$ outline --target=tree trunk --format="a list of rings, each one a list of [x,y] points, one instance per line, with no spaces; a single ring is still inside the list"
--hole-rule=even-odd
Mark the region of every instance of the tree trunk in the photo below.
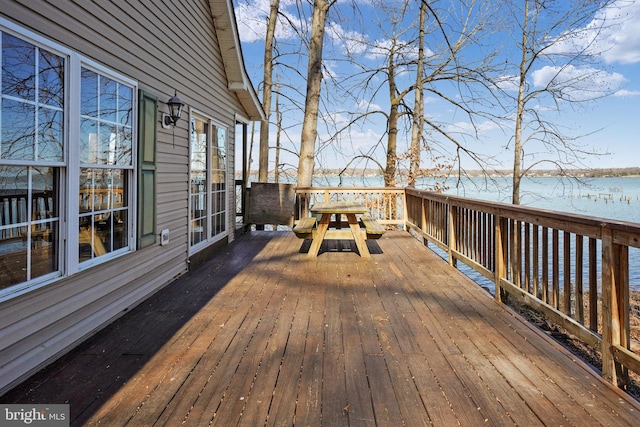
[[[397,158],[397,144],[398,122],[398,115],[400,99],[397,95],[397,86],[395,80],[395,52],[391,51],[389,55],[388,78],[390,107],[388,121],[388,136],[386,160],[386,165],[384,175],[384,183],[385,187],[394,187],[396,183],[395,181]]]
[[[265,41],[264,64],[263,91],[263,100],[262,104],[266,119],[261,121],[260,132],[259,171],[258,182],[268,182],[269,146],[269,130],[271,103],[272,86],[273,50],[274,36],[276,27],[279,4],[279,0],[271,0],[270,9],[270,14],[267,26]]]
[[[512,181],[512,204],[520,204],[520,185],[522,173],[522,167],[523,143],[522,138],[524,117],[526,104],[524,98],[524,94],[526,87],[527,65],[527,57],[528,47],[527,38],[529,35],[527,30],[529,9],[529,1],[525,1],[525,9],[521,42],[521,53],[522,53],[519,70],[519,82],[517,102],[517,107],[515,123],[514,146],[513,176]]]
[[[421,1],[419,23],[418,58],[416,74],[415,101],[412,126],[412,134],[410,148],[410,164],[408,182],[408,187],[415,187],[415,183],[420,173],[421,149],[421,143],[424,119],[423,76],[424,50],[424,28],[426,16],[426,3]]]
[[[311,187],[314,165],[315,144],[317,136],[317,125],[322,77],[322,54],[326,17],[329,7],[334,3],[324,0],[314,0],[314,6],[312,18],[311,34],[309,46],[308,71],[305,110],[301,138],[300,155],[298,169],[298,188]]]

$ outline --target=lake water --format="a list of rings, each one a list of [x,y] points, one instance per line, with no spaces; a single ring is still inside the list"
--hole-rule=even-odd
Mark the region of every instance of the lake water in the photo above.
[[[521,205],[550,210],[573,213],[608,219],[615,219],[640,223],[640,177],[612,177],[584,179],[581,183],[554,177],[525,178],[521,185]],[[510,178],[501,177],[490,180],[479,178],[467,178],[461,181],[451,180],[445,182],[447,189],[445,193],[469,198],[509,203],[511,199]],[[341,181],[335,177],[319,177],[313,180],[315,186],[363,186],[380,187],[384,185],[381,177],[343,177]],[[640,290],[640,249],[630,248],[629,255],[630,269],[630,289]],[[417,183],[416,188],[432,189],[433,180],[425,179]],[[478,281],[485,282],[484,278],[471,271],[464,271]],[[481,283],[493,289],[493,284]]]
[[[631,177],[589,178],[580,183],[553,177],[524,178],[521,187],[521,205],[612,219],[640,222],[640,177]],[[487,181],[482,178],[468,178],[458,181],[453,179],[443,182],[448,188],[445,193],[464,197],[509,203],[511,199],[511,182],[509,177],[500,177]],[[313,186],[342,186],[346,187],[357,186],[383,187],[382,177],[343,177],[341,181],[336,177],[316,177]],[[430,189],[435,180],[423,179],[416,184],[417,189]]]

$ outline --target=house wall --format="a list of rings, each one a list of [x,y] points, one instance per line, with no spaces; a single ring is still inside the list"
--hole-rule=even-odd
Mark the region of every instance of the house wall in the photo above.
[[[157,96],[160,102],[158,122],[162,111],[168,111],[163,103],[176,92],[187,105],[204,112],[217,121],[228,125],[229,185],[228,233],[231,240],[235,226],[233,168],[235,113],[244,114],[237,98],[227,90],[223,61],[217,41],[208,0],[174,0],[170,2],[129,0],[89,2],[84,0],[50,2],[26,0],[22,1],[3,1],[0,16],[97,62],[138,82],[139,88]],[[170,229],[170,241],[168,245],[155,244],[15,297],[0,302],[0,395],[41,367],[49,363],[186,271],[188,267],[188,107],[181,118],[175,129],[162,129],[158,123],[157,164],[157,230]]]

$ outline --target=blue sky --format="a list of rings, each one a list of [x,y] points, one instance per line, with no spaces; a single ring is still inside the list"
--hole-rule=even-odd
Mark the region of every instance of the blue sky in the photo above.
[[[640,1],[620,0],[603,12],[610,24],[599,36],[594,47],[597,51],[594,64],[578,66],[580,72],[592,66],[598,78],[589,82],[588,89],[596,92],[600,84],[610,95],[604,98],[583,104],[576,110],[563,106],[560,111],[550,112],[570,135],[580,136],[579,145],[588,151],[597,151],[604,154],[597,157],[587,157],[585,164],[592,167],[640,167]],[[326,81],[334,77],[341,81],[358,72],[358,68],[343,59],[350,53],[369,65],[377,62],[375,46],[385,46],[387,35],[374,23],[379,21],[380,12],[365,0],[350,2],[339,0],[330,12],[328,20],[329,25],[325,40],[325,69]],[[369,154],[384,162],[384,146],[375,144],[384,134],[384,121],[378,117],[356,126],[338,139],[329,140],[330,129],[319,126],[319,137],[324,143],[317,156],[317,162],[321,167],[334,168],[342,167],[357,154]],[[270,0],[234,0],[246,68],[257,90],[262,79],[265,22]],[[495,156],[497,168],[511,169],[512,158],[508,146],[514,128],[508,120],[496,121],[476,121],[477,135],[461,137],[468,146],[487,156]],[[297,73],[306,76],[307,59],[298,34],[286,25],[280,24],[278,28],[279,50],[288,54],[281,60],[289,66],[278,68],[279,80],[291,86],[288,93],[294,96],[305,93],[304,82]],[[322,118],[339,128],[349,120],[344,111],[371,110],[376,104],[384,110],[388,102],[383,91],[377,94],[362,91],[360,98],[343,95],[339,88],[333,87],[329,102],[325,103]],[[424,113],[451,130],[463,130],[471,128],[468,118],[428,94]],[[299,110],[289,108],[283,111],[283,126],[285,130],[280,137],[282,146],[287,150],[296,152],[299,141],[301,114]],[[310,18],[299,19],[295,0],[281,0],[281,10],[295,26],[304,27]],[[554,70],[547,64],[542,64],[531,74],[529,83],[534,86],[544,84],[546,74]],[[284,152],[281,162],[297,167],[297,158]],[[399,152],[406,148],[407,138],[401,134],[399,141]],[[359,25],[351,12],[353,4],[357,5]],[[474,164],[463,159],[463,166],[474,170]],[[272,127],[272,145],[276,138],[275,131]],[[422,167],[432,167],[426,159]],[[371,162],[359,166],[374,167]],[[540,111],[550,106],[540,105]]]

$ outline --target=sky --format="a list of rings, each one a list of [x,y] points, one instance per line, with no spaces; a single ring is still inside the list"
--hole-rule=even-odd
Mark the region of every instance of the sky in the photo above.
[[[535,108],[560,126],[567,135],[579,137],[576,141],[581,150],[599,152],[599,156],[585,156],[584,165],[597,168],[640,167],[640,0],[618,0],[581,28],[587,37],[598,18],[606,17],[607,25],[590,47],[594,53],[593,63],[571,66],[564,70],[583,76],[590,71],[592,77],[571,95],[578,98],[587,93],[608,94],[602,98],[579,104],[574,108],[567,103],[540,102]],[[338,1],[329,12],[324,51],[324,72],[328,99],[323,102],[316,167],[341,168],[348,164],[359,167],[375,167],[375,161],[351,161],[366,155],[384,163],[384,146],[377,141],[384,140],[385,122],[378,113],[336,138],[331,138],[336,129],[341,129],[354,118],[353,113],[388,109],[388,96],[383,88],[376,92],[362,88],[364,84],[358,79],[382,60],[380,53],[388,44],[392,32],[390,24],[378,25],[385,15],[368,0]],[[498,121],[477,118],[473,129],[468,117],[437,97],[426,93],[425,115],[459,138],[465,146],[490,158],[495,169],[511,169],[513,161],[510,149],[513,133],[513,122],[507,116]],[[300,8],[295,0],[280,0],[281,13],[288,18],[279,22],[277,34],[279,59],[276,78],[287,86],[281,99],[294,99],[299,107],[303,99],[307,62],[304,45],[299,34],[292,27],[305,28],[310,20],[310,11],[302,9],[305,16],[299,17]],[[269,0],[233,0],[246,69],[261,99],[265,29]],[[284,149],[280,163],[289,169],[297,166],[296,152],[300,139],[301,110],[283,100],[280,140]],[[517,63],[518,56],[509,49],[509,36],[503,32],[489,37],[465,53],[470,61],[478,61],[496,50],[506,62]],[[540,89],[557,70],[551,62],[541,62],[529,75],[528,85]],[[415,10],[399,23],[397,32],[408,39],[411,35],[403,32],[415,18]],[[435,161],[450,161],[454,154],[444,148]],[[407,149],[408,136],[399,135],[399,154]],[[453,97],[461,96],[454,88],[443,86],[437,89]],[[461,163],[464,168],[477,169],[469,158],[462,158]],[[427,54],[434,54],[438,41],[427,42]],[[278,136],[273,125],[270,130],[270,144],[274,145]],[[407,72],[405,80],[399,79],[400,89],[412,83]],[[423,167],[430,168],[434,163],[423,155]],[[371,83],[380,84],[380,77],[368,74]],[[447,144],[432,133],[435,146]],[[543,148],[529,147],[527,152],[532,153]],[[257,152],[257,129],[253,151]],[[557,44],[556,49],[569,48],[563,44]],[[356,58],[359,66],[346,58]],[[457,2],[442,1],[438,4],[453,4]],[[386,2],[391,5],[401,4],[397,2]],[[512,80],[505,78],[506,86]]]

